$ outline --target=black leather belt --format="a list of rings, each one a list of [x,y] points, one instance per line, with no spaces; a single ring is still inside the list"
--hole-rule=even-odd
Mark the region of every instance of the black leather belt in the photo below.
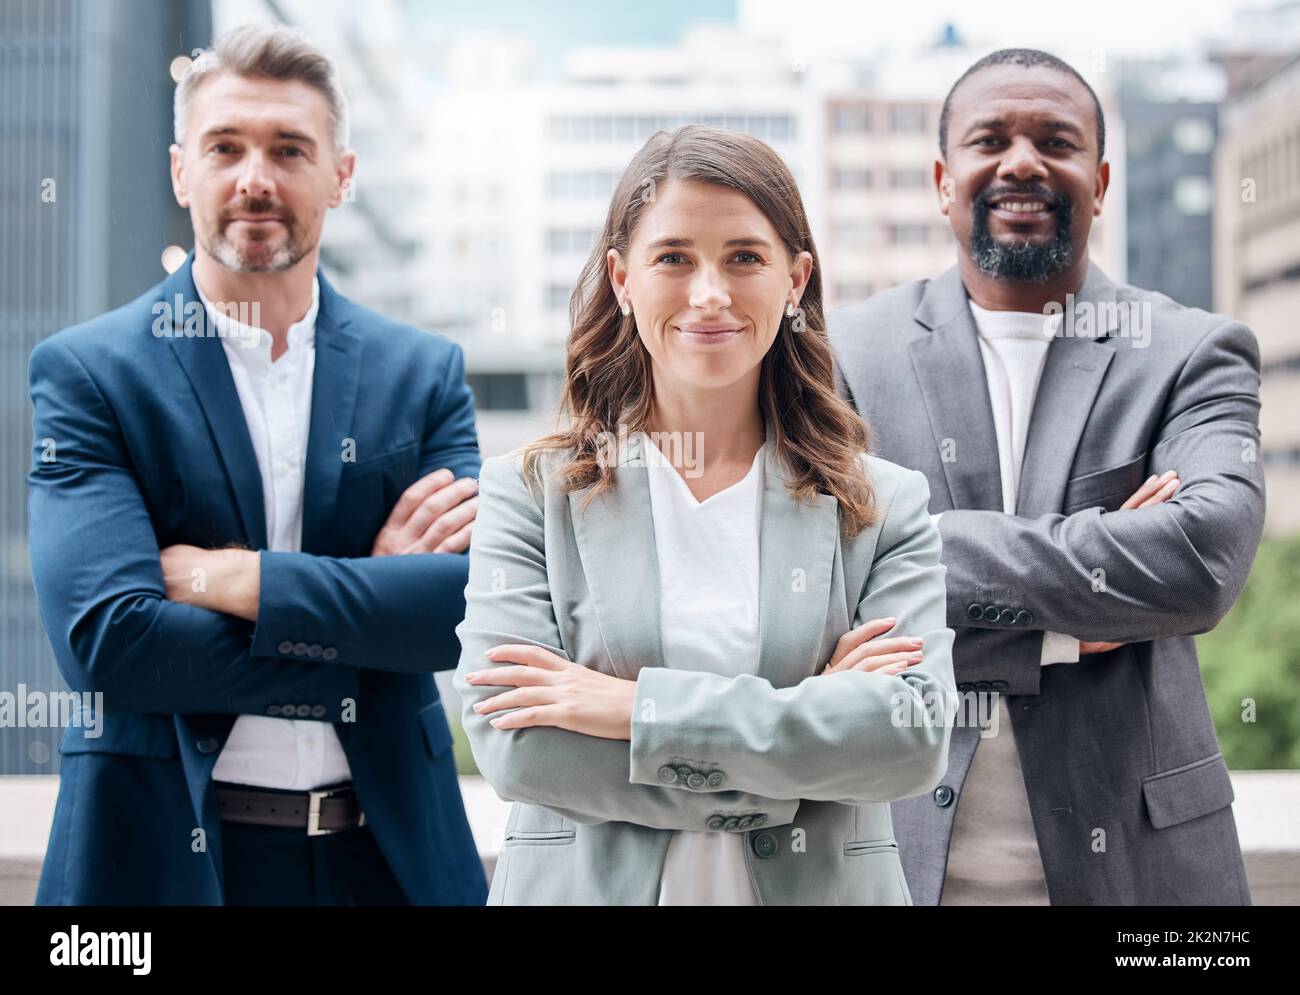
[[[352,783],[300,793],[269,790],[247,785],[240,785],[217,782],[216,791],[221,821],[247,824],[305,829],[307,836],[326,835],[364,826],[366,822]]]

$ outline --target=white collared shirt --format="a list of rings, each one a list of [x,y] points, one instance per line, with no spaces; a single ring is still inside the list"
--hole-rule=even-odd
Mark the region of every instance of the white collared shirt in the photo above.
[[[287,349],[277,360],[271,360],[272,338],[269,332],[231,318],[214,306],[199,287],[198,294],[222,342],[248,428],[262,482],[268,548],[273,551],[301,552],[303,495],[315,357],[315,326],[319,305],[319,281],[313,280],[311,305],[302,319],[288,328]],[[212,771],[214,780],[290,790],[309,790],[351,779],[350,767],[332,722],[242,714],[236,721]]]
[[[676,669],[706,671],[729,677],[756,672],[759,649],[759,544],[765,457],[761,446],[745,478],[700,503],[681,476],[647,435],[644,440],[660,585],[659,597],[663,666]],[[673,831],[660,878],[659,905],[758,905],[744,853],[746,834],[732,832]]]

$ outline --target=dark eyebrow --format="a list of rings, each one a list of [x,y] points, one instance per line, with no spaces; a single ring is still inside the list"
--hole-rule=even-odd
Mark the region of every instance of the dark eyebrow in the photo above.
[[[1084,137],[1083,132],[1077,125],[1067,121],[1058,119],[1045,122],[1041,126],[1048,130],[1068,132],[1080,138]],[[966,135],[981,130],[997,130],[1005,126],[1005,121],[1000,118],[987,118],[975,122],[967,130]]]
[[[651,250],[662,248],[680,248],[691,247],[693,244],[692,240],[678,237],[661,238],[651,243],[646,247]],[[726,247],[759,247],[771,250],[771,244],[761,238],[745,237],[728,240],[725,244]]]
[[[1080,138],[1084,138],[1084,132],[1076,125],[1070,122],[1061,120],[1054,120],[1044,124],[1048,130],[1068,132]]]
[[[314,148],[317,144],[312,137],[304,133],[288,130],[278,130],[275,137],[282,140],[296,141]],[[241,129],[234,125],[225,125],[211,128],[206,131],[203,136],[204,140],[220,136],[236,136],[241,133]]]

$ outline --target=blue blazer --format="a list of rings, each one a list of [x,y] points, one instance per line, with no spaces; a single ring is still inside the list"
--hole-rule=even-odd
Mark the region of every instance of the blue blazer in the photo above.
[[[53,335],[32,352],[29,369],[36,447],[28,479],[30,557],[41,616],[60,670],[73,691],[103,691],[102,735],[73,723],[64,731],[59,797],[37,896],[37,904],[223,904],[221,830],[211,772],[238,714],[310,717],[334,723],[368,822],[407,898],[418,904],[484,904],[488,888],[460,795],[449,729],[431,672],[456,667],[460,649],[453,629],[463,617],[468,557],[452,553],[369,558],[373,539],[404,488],[440,466],[477,478],[480,463],[471,393],[465,382],[462,350],[440,336],[406,326],[344,299],[321,274],[301,553],[262,552],[259,615],[255,623],[166,599],[158,551],[170,544],[267,546],[262,481],[222,342],[193,333],[203,327],[190,259],[164,282],[113,312]],[[356,461],[343,460],[350,439]]]

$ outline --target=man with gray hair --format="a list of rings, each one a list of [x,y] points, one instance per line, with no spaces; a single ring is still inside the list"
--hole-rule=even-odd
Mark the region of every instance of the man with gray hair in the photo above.
[[[222,36],[177,86],[171,174],[175,197],[191,213],[196,245],[189,259],[163,282],[116,311],[53,335],[34,349],[29,366],[36,446],[29,480],[30,556],[42,616],[61,671],[74,691],[104,691],[101,736],[66,729],[59,797],[37,898],[38,904],[483,904],[487,884],[461,801],[449,730],[432,672],[456,666],[479,462],[473,403],[458,345],[367,310],[335,292],[317,265],[325,213],[343,201],[357,158],[348,146],[346,102],[331,61],[290,29],[246,25]]]

